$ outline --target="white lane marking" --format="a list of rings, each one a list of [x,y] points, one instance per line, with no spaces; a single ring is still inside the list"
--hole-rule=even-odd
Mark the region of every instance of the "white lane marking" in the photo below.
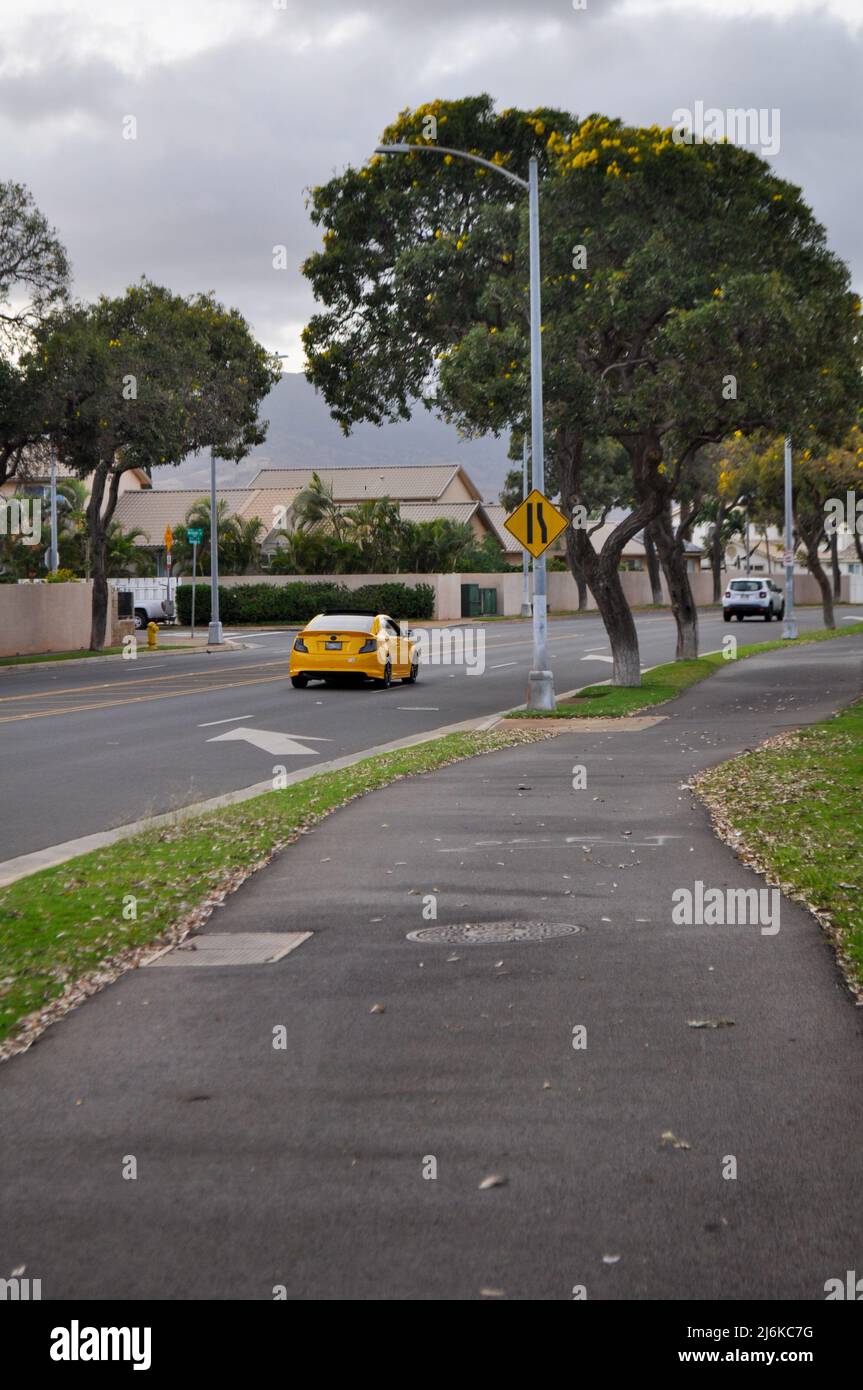
[[[438,712],[440,707],[425,707],[414,706],[410,707],[397,707],[398,710],[413,711],[425,711]]]
[[[581,661],[600,661],[613,664],[614,656],[598,654],[581,656]]]
[[[858,622],[863,620],[863,615],[842,615],[841,618],[842,621],[851,622]]]
[[[234,741],[246,741],[271,754],[292,755],[317,755],[318,750],[311,750],[291,736],[281,732],[242,727],[207,740],[209,742]],[[308,736],[300,736],[311,741],[332,741],[331,739]]]
[[[512,662],[500,663],[491,665],[489,669],[493,670],[496,669],[502,669],[506,667],[518,664],[516,661],[510,661]]]
[[[230,718],[214,721],[209,721],[198,725],[199,728],[214,727],[223,724],[234,722],[239,722],[244,719],[252,716],[245,715],[243,716],[235,716]]]

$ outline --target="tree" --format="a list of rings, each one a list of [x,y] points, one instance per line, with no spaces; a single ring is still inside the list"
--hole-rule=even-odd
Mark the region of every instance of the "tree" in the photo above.
[[[824,543],[830,550],[830,539],[834,532],[832,502],[844,510],[847,493],[860,487],[863,476],[863,430],[856,424],[849,429],[839,446],[833,446],[818,436],[814,426],[808,427],[794,449],[792,460],[792,496],[795,526],[805,550],[807,567],[820,587],[824,627],[835,628],[833,587],[821,561],[819,550]],[[778,518],[782,515],[784,488],[784,437],[761,436],[748,461],[748,479],[763,508]],[[848,518],[850,526],[854,528],[854,518]]]
[[[69,269],[66,253],[55,232],[35,205],[31,194],[24,184],[0,181],[0,353],[20,350],[44,317],[66,301],[68,293]]]
[[[337,540],[342,540],[345,528],[344,513],[334,499],[332,485],[323,481],[315,470],[313,471],[311,483],[297,494],[292,505],[292,512],[296,527],[303,530],[322,525],[333,534]]]
[[[228,504],[223,497],[217,500],[218,551],[219,571],[224,574],[245,574],[260,571],[261,545],[265,530],[263,522],[257,517],[244,520],[229,512]],[[210,572],[211,505],[209,497],[201,497],[188,508],[184,521],[174,532],[172,555],[172,569],[175,574],[191,573],[193,548],[187,534],[190,527],[202,531],[202,541],[198,543],[196,572],[207,576]]]
[[[400,568],[400,550],[403,526],[400,515],[400,504],[386,497],[366,500],[355,505],[344,513],[344,522],[351,540],[359,547],[364,563],[364,572],[397,572]]]
[[[700,446],[735,429],[782,428],[803,418],[837,429],[860,391],[855,310],[845,267],[826,249],[824,235],[796,188],[778,179],[763,160],[731,145],[677,144],[671,130],[635,129],[597,115],[582,122],[562,111],[496,112],[486,96],[406,110],[384,134],[385,142],[430,143],[428,117],[436,121],[441,140],[523,174],[533,153],[541,166],[543,344],[546,439],[558,471],[563,505],[600,509],[589,493],[594,464],[591,440],[613,438],[627,460],[619,492],[631,508],[595,552],[588,527],[572,527],[567,552],[593,592],[612,644],[616,683],[640,684],[637,634],[618,574],[623,546],[671,504]],[[460,160],[412,154],[389,159],[377,155],[361,170],[348,169],[311,193],[311,219],[324,228],[324,247],[303,266],[323,307],[304,330],[309,375],[346,431],[355,421],[405,418],[416,401],[454,421],[467,434],[526,428],[529,379],[527,209],[506,181]],[[662,561],[679,576],[682,561],[672,537]],[[694,611],[683,619],[689,646],[698,649]]]
[[[218,458],[238,460],[265,437],[266,426],[258,420],[259,403],[279,377],[280,366],[254,339],[238,310],[225,308],[210,295],[179,296],[144,279],[117,299],[102,297],[93,306],[76,305],[52,315],[35,330],[35,346],[29,360],[38,371],[45,426],[62,460],[77,477],[90,477],[91,489],[86,513],[93,581],[92,648],[104,646],[108,598],[107,575],[108,533],[118,499],[121,476],[127,469],[179,464],[188,454],[210,447]]]

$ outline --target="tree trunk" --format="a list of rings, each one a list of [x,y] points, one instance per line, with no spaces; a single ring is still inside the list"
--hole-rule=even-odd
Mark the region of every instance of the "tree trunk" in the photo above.
[[[683,535],[675,535],[671,512],[671,503],[669,498],[660,514],[653,523],[653,530],[666,579],[673,613],[677,629],[676,660],[696,659],[698,655],[698,614],[687,571]]]
[[[772,557],[770,548],[770,544],[768,532],[769,527],[765,526],[761,528],[762,537],[765,545],[767,566],[767,573],[768,577],[772,577]]]
[[[855,530],[854,535],[854,539],[856,551],[859,561],[863,564],[863,539],[859,533]]]
[[[833,597],[836,602],[841,601],[841,573],[838,556],[838,536],[835,530],[830,534],[830,551],[833,585]]]
[[[111,472],[110,463],[102,459],[93,471],[90,497],[86,510],[86,515],[93,583],[92,597],[90,650],[100,650],[105,644],[108,610],[107,557],[107,531],[115,511],[119,494],[120,472]]]
[[[620,558],[625,545],[651,522],[662,503],[652,495],[642,500],[608,535],[599,554],[595,550],[587,530],[569,525],[566,532],[566,551],[571,570],[575,577],[579,571],[586,581],[595,600],[612,649],[614,685],[638,688],[642,684],[637,630],[621,581],[619,572]],[[583,459],[583,440],[566,427],[557,434],[555,452],[559,472],[561,497],[564,511],[571,519],[573,507],[583,503],[581,492],[581,467]],[[641,459],[634,459],[634,465],[639,467]]]
[[[103,531],[103,535],[94,537],[92,542],[93,564],[93,577],[90,650],[101,650],[106,645],[106,636],[109,594],[106,574],[107,560],[107,539]]]
[[[713,604],[718,604],[722,597],[722,554],[721,519],[718,518],[713,527],[710,544],[710,561],[713,580],[712,591]]]
[[[660,568],[653,532],[653,522],[644,529],[644,543],[646,563],[651,587],[652,603],[656,605],[661,605],[663,601],[661,582]]]
[[[799,530],[806,549],[807,566],[811,574],[816,578],[821,592],[824,627],[835,629],[832,588],[828,577],[821,563],[818,553],[818,546],[823,537],[823,518],[819,517],[817,521],[807,522],[798,517]]]

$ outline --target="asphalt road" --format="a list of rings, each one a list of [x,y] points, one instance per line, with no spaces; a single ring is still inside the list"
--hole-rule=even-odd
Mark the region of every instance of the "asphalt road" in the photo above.
[[[485,673],[468,675],[465,667],[424,666],[416,686],[394,685],[390,690],[326,688],[319,684],[295,692],[286,675],[292,634],[282,631],[241,634],[248,649],[209,655],[148,654],[135,662],[116,659],[0,668],[0,762],[3,782],[1,859],[5,860],[249,786],[272,776],[273,765],[282,762],[291,770],[518,705],[524,700],[531,655],[531,631],[527,623],[499,622],[486,625]],[[609,648],[601,621],[594,616],[550,622],[550,651],[559,692],[610,677]],[[638,614],[637,618],[644,667],[674,658],[674,624],[669,614]],[[781,635],[781,625],[750,621],[725,627],[719,614],[701,614],[702,650],[719,648],[724,633],[732,632],[743,643]],[[238,727],[293,735],[308,750],[277,754],[244,741],[220,738]],[[801,610],[800,630],[821,625],[820,610]]]
[[[763,883],[712,835],[705,810],[681,785],[695,772],[787,727],[821,717],[860,693],[863,638],[733,663],[679,698],[650,729],[563,735],[398,783],[336,812],[232,895],[201,934],[313,933],[276,964],[138,969],[93,998],[0,1069],[1,1274],[19,1266],[43,1281],[43,1298],[272,1299],[280,1285],[290,1299],[572,1299],[577,1288],[593,1299],[825,1299],[825,1282],[861,1268],[863,1061],[861,1022],[818,925],[801,907],[783,899],[778,933],[748,926],[675,926],[671,913],[674,886],[761,887]],[[553,940],[500,944],[414,942],[427,893],[437,898],[437,924],[540,919],[581,929]],[[572,788],[573,764],[586,767],[587,788]],[[725,1027],[693,1029],[689,1020],[721,1020]],[[574,1028],[586,1028],[586,1047],[573,1048]]]

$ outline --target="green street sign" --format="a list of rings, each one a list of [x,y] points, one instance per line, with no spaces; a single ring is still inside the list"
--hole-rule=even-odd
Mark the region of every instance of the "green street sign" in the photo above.
[[[195,545],[201,544],[203,539],[203,528],[191,528],[187,530],[187,538],[189,543]]]

